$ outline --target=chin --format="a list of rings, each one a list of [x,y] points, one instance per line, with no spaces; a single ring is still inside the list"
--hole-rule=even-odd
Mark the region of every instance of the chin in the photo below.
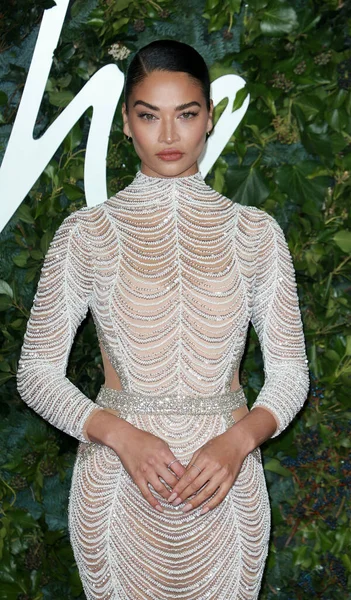
[[[166,162],[160,161],[162,163],[151,167],[155,171],[165,176],[180,176],[184,173],[192,169],[196,170],[199,168],[196,166],[198,161],[191,161],[189,165],[188,161],[185,165],[181,158],[179,161]]]

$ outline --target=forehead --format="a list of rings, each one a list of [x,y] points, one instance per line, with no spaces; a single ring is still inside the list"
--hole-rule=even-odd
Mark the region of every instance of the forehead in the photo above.
[[[202,91],[200,82],[194,79],[184,72],[154,71],[149,74],[139,83],[134,86],[132,90],[132,95],[134,100],[143,100],[152,103],[164,104],[171,105],[179,104],[181,99],[182,102],[188,102],[192,100],[202,101]]]

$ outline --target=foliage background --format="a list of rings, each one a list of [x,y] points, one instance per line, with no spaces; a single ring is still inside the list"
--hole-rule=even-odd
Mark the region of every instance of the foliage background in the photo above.
[[[247,81],[246,90],[236,98],[234,109],[249,91],[251,101],[245,117],[210,173],[206,181],[234,201],[257,206],[273,215],[285,231],[295,264],[311,372],[311,393],[303,409],[285,433],[263,445],[265,469],[272,507],[273,525],[269,555],[260,598],[286,600],[312,598],[345,600],[351,598],[350,519],[350,384],[351,362],[350,292],[351,80],[351,5],[337,0],[181,0],[175,3],[167,0],[78,0],[71,2],[34,132],[39,137],[97,69],[115,60],[124,72],[131,53],[156,38],[175,38],[194,45],[209,65],[212,80],[226,73],[237,73]],[[91,115],[88,110],[65,140],[0,236],[1,255],[0,296],[1,334],[0,379],[2,387],[0,430],[1,465],[0,599],[84,599],[67,532],[67,505],[76,441],[48,425],[20,400],[16,387],[17,362],[42,262],[55,230],[66,215],[84,205],[83,172],[84,152]],[[16,0],[3,7],[0,22],[0,149],[3,154],[12,127],[36,40],[43,9],[55,5],[52,0]],[[88,396],[94,399],[103,380],[102,364],[93,322],[89,314],[78,330],[69,362],[68,377]],[[111,133],[107,167],[108,188],[111,195],[131,182],[138,166],[137,157],[123,135],[119,104]],[[251,331],[242,372],[242,380],[251,405],[262,384],[262,359],[255,333]],[[217,120],[226,101],[216,108]]]

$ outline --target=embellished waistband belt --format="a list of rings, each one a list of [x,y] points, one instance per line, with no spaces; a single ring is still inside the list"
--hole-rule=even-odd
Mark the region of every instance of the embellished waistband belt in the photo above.
[[[210,414],[227,413],[247,404],[247,399],[241,386],[238,390],[207,396],[201,395],[193,396],[169,394],[165,395],[145,395],[106,387],[102,385],[95,402],[100,406],[117,410],[121,413],[121,416],[131,413],[160,413],[165,414],[169,413],[192,414]]]

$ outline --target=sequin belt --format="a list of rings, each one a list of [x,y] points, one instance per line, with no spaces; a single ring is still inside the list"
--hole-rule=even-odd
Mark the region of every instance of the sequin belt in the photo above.
[[[169,394],[165,395],[143,395],[143,394],[117,390],[102,385],[96,399],[97,404],[105,408],[111,408],[119,411],[122,418],[129,413],[158,413],[167,414],[171,413],[188,414],[216,414],[227,413],[247,404],[247,399],[241,386],[238,390],[207,396],[202,395],[194,396]]]

